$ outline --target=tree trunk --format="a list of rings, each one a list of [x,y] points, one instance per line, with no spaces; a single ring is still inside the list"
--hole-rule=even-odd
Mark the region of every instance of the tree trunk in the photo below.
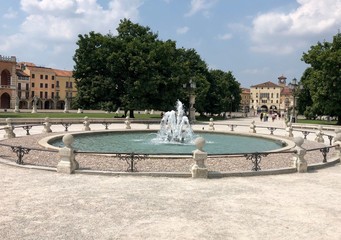
[[[129,116],[130,118],[134,118],[134,110],[128,110],[130,111]]]

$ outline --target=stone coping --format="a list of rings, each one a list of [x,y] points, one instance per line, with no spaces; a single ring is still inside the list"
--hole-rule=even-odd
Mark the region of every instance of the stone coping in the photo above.
[[[106,171],[78,169],[74,172],[78,174],[94,175],[117,176],[136,176],[159,177],[185,178],[191,178],[192,174],[189,172],[133,172],[120,172]],[[222,172],[208,171],[208,178],[214,178],[237,177],[245,177],[258,176],[273,175],[286,174],[297,173],[297,169],[293,167],[289,168],[284,168],[267,170],[255,171],[228,172]],[[49,171],[57,172],[57,168],[50,167],[46,167],[31,165],[19,165],[11,161],[0,158],[0,163],[5,164],[9,166],[21,168],[30,169]],[[308,172],[316,170],[334,166],[340,163],[340,158],[331,158],[328,162],[324,163],[313,164],[308,166]]]

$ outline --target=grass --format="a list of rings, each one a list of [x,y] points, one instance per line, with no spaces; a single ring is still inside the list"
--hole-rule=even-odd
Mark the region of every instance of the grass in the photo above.
[[[310,124],[325,125],[336,125],[337,121],[333,121],[319,120],[312,120],[302,119],[298,119],[298,123],[303,124]]]
[[[4,113],[0,113],[0,118],[43,118],[47,117],[52,118],[83,118],[86,116],[90,118],[116,118],[120,116],[114,113],[84,113],[80,114],[74,113],[61,113],[51,112],[39,113],[39,112],[34,114],[25,112],[21,113],[15,113],[8,112]],[[135,119],[160,119],[160,115],[156,114],[135,114]]]

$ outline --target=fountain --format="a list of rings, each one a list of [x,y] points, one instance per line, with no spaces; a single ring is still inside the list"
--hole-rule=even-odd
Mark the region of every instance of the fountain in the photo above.
[[[176,104],[176,109],[166,112],[161,119],[159,131],[148,130],[122,131],[112,130],[114,131],[92,132],[88,131],[81,133],[73,133],[75,141],[74,148],[82,151],[103,152],[135,153],[152,154],[190,154],[195,150],[194,141],[196,137],[203,137],[206,142],[205,150],[210,154],[220,154],[269,151],[276,149],[283,149],[284,145],[288,145],[287,141],[273,137],[266,138],[263,136],[256,136],[242,133],[236,134],[220,132],[213,132],[197,131],[194,133],[188,119],[185,115],[183,104],[178,100]],[[40,140],[41,145],[58,149],[63,146],[62,140],[62,136],[53,136]],[[128,120],[130,127],[130,122],[128,118],[125,122],[127,127]]]
[[[176,107],[176,111],[172,110],[165,113],[160,123],[160,129],[155,140],[160,142],[167,143],[189,143],[193,142],[193,132],[191,127],[187,116],[184,116],[184,112],[183,105],[181,101],[177,100]]]

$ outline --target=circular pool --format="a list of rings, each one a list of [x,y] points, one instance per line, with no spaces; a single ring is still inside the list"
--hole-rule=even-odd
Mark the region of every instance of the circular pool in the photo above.
[[[194,142],[186,143],[164,143],[156,140],[157,132],[137,131],[106,131],[104,132],[89,132],[72,134],[75,140],[73,145],[75,149],[79,151],[94,152],[130,153],[130,152],[145,154],[160,154],[164,155],[171,154],[191,154],[195,147]],[[288,143],[282,139],[254,136],[247,134],[237,134],[217,133],[200,131],[194,133],[195,137],[202,137],[207,141],[204,150],[210,154],[224,154],[254,152],[260,152],[278,150],[288,145]],[[62,139],[62,135],[59,135],[46,140],[47,145],[53,146],[59,148],[64,146]]]

